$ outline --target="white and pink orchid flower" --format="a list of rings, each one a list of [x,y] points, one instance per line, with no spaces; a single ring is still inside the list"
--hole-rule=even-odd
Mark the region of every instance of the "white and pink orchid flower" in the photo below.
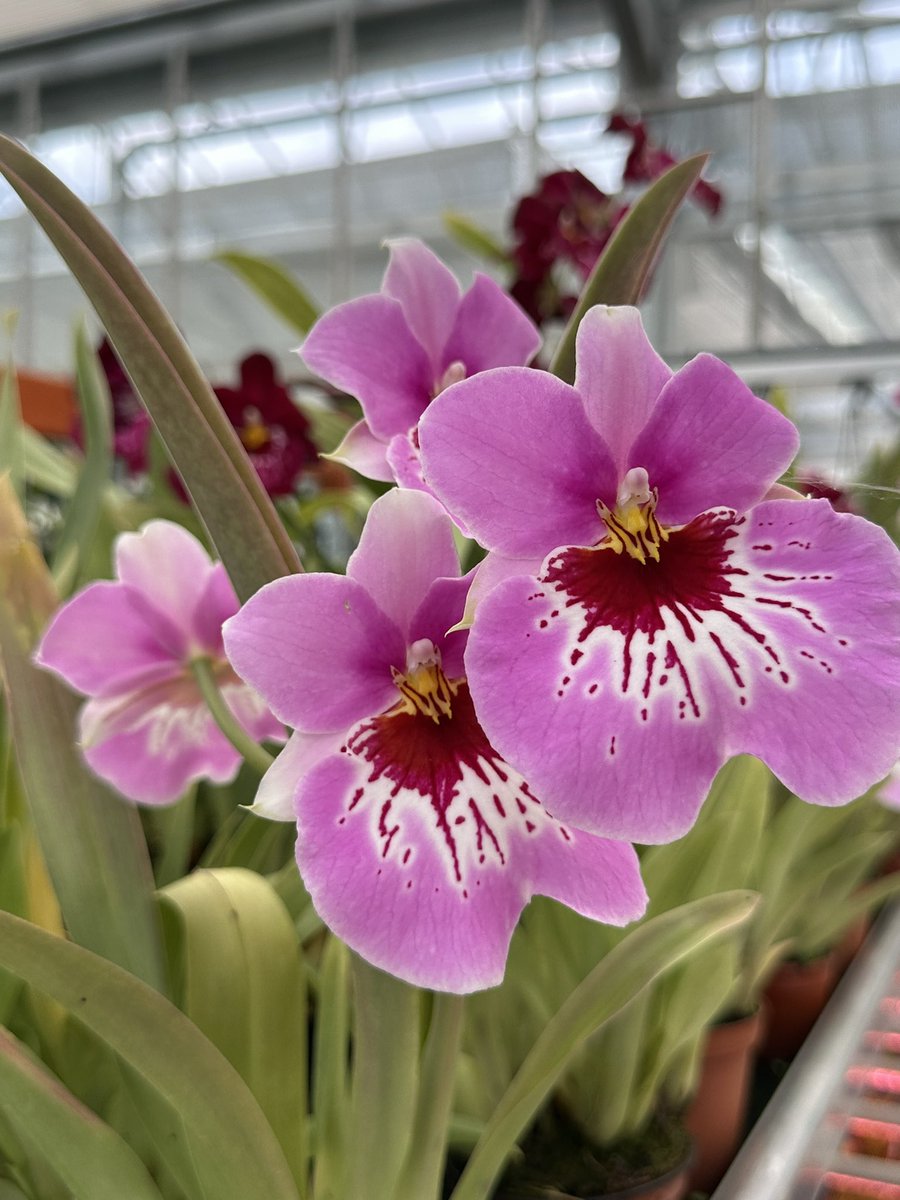
[[[504,761],[488,741],[475,714],[464,673],[465,632],[449,632],[463,613],[469,578],[460,576],[450,520],[436,501],[421,492],[395,490],[375,502],[345,577],[321,573],[286,577],[264,587],[225,626],[225,648],[235,668],[296,731],[263,780],[255,808],[269,816],[298,820],[297,857],[302,878],[322,919],[366,960],[418,986],[465,993],[501,982],[511,935],[523,907],[535,892],[553,897],[589,917],[622,925],[640,916],[647,903],[633,847],[572,830],[553,818],[519,772]]]
[[[202,545],[182,526],[163,520],[152,520],[138,532],[121,534],[115,544],[116,581],[94,582],[58,609],[36,653],[36,663],[52,670],[89,698],[80,714],[79,739],[90,768],[134,802],[162,805],[176,801],[192,782],[205,778],[221,784],[235,777],[242,758],[218,728],[205,703],[190,666],[194,658],[208,659],[223,697],[236,719],[256,739],[284,740],[284,730],[251,687],[239,680],[224,658],[221,623],[239,609],[239,603],[222,564],[212,562]]]

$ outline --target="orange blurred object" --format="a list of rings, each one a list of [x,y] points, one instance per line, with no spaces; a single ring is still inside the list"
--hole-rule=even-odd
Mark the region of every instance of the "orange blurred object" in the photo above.
[[[64,377],[50,376],[27,371],[18,371],[18,383],[22,414],[24,422],[45,436],[59,438],[71,436],[76,412],[76,401],[73,381]]]

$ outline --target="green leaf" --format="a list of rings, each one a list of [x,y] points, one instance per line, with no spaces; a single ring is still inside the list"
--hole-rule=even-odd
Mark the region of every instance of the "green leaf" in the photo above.
[[[345,1200],[341,1184],[342,1166],[346,1160],[346,1120],[349,1110],[350,1015],[349,950],[338,938],[328,936],[323,953],[314,1028],[313,1075],[313,1110],[316,1134],[315,1141],[313,1195],[316,1200]]]
[[[489,1121],[450,1200],[486,1200],[516,1140],[529,1125],[579,1045],[632,1002],[654,980],[702,944],[727,932],[749,917],[758,899],[753,893],[739,891],[705,898],[660,915],[627,935],[595,968],[588,977],[575,989],[545,1027]]]
[[[268,1200],[299,1200],[279,1144],[250,1092],[236,1071],[186,1016],[154,990],[109,961],[11,915],[0,912],[0,965],[59,1003],[121,1057],[179,1115],[185,1127],[196,1171],[207,1197],[217,1200],[243,1200],[263,1195]]]
[[[633,305],[639,302],[649,281],[664,240],[680,207],[691,191],[709,158],[706,153],[683,160],[659,177],[633,205],[602,252],[582,292],[577,305],[563,333],[550,366],[550,372],[572,384],[575,376],[575,341],[578,327],[587,310],[595,305]]]
[[[2,379],[0,379],[0,473],[6,472],[10,474],[15,492],[20,497],[24,496],[25,465],[21,415],[18,385],[13,361],[11,354],[2,368]]]
[[[28,483],[41,490],[60,497],[72,496],[77,485],[78,473],[77,467],[72,457],[62,452],[46,439],[28,426],[22,426],[21,431],[25,477]]]
[[[242,600],[246,599],[268,581],[301,568],[293,547],[236,434],[177,329],[136,268],[91,211],[42,164],[13,140],[0,136],[0,169],[52,242],[92,302],[134,384],[164,440]]]
[[[317,307],[300,285],[278,264],[268,259],[229,249],[213,255],[213,260],[227,267],[255,292],[291,329],[304,336],[320,315]]]
[[[117,1134],[79,1101],[15,1038],[6,1029],[0,1029],[0,1093],[4,1112],[19,1138],[57,1173],[76,1200],[161,1200],[160,1194],[139,1158]]]
[[[33,666],[30,659],[36,636],[57,604],[52,583],[7,480],[0,480],[0,658],[5,676],[15,751],[31,817],[69,932],[75,940],[122,965],[157,988],[164,988],[162,949],[149,860],[138,814],[89,772],[73,739],[80,700],[56,677]]]
[[[350,1116],[346,1146],[346,1176],[342,1196],[381,1200],[395,1200],[400,1175],[410,1143],[417,1098],[421,992],[354,956],[354,1050]]]
[[[97,357],[87,335],[84,325],[80,323],[75,332],[75,356],[77,388],[86,448],[85,458],[75,491],[69,505],[53,559],[54,577],[62,594],[67,594],[84,575],[84,558],[91,546],[97,530],[104,501],[104,493],[112,473],[112,412],[109,394]]]
[[[476,257],[498,265],[510,265],[510,254],[491,234],[465,216],[452,211],[442,213],[443,225],[457,242]]]
[[[248,870],[234,868],[215,871],[201,870],[168,886],[160,894],[160,901],[178,921],[178,946],[179,1007],[222,1052],[248,1084],[275,1133],[302,1191],[307,1155],[306,1049],[307,1045],[306,984],[293,921],[272,887],[260,876]]]

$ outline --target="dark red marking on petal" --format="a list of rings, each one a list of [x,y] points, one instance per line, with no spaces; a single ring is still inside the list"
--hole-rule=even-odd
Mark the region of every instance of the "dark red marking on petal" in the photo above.
[[[508,806],[513,799],[520,817],[512,816],[521,832],[538,832],[541,821],[555,823],[523,779],[511,771],[490,744],[477,719],[466,682],[462,679],[453,683],[452,714],[437,721],[416,709],[400,705],[359,725],[348,740],[348,751],[369,767],[365,785],[354,791],[340,824],[368,793],[369,787],[386,780],[390,791],[379,790],[376,829],[382,860],[392,854],[392,845],[403,824],[402,810],[394,810],[401,793],[417,793],[433,815],[436,832],[463,899],[469,896],[470,875],[490,860],[498,867],[507,867],[508,849],[500,827],[510,819]],[[399,857],[402,866],[410,863],[412,850],[407,847]],[[473,793],[465,788],[464,775],[474,776]],[[527,821],[519,820],[529,812],[529,805],[538,806]],[[509,788],[501,801],[497,785]],[[465,805],[465,813],[459,813],[459,803]]]
[[[620,692],[627,693],[634,684],[646,700],[653,692],[655,659],[650,652],[644,661],[643,681],[634,680],[634,639],[641,634],[650,647],[673,620],[687,641],[695,644],[704,634],[727,668],[739,692],[747,686],[737,657],[726,645],[722,636],[708,627],[707,614],[719,614],[758,645],[781,669],[781,661],[766,634],[732,604],[748,597],[736,582],[750,573],[733,561],[733,542],[746,518],[736,518],[732,510],[718,509],[703,514],[683,528],[671,530],[657,561],[649,559],[644,564],[626,554],[617,555],[610,547],[567,547],[551,558],[541,579],[565,598],[564,606],[580,624],[575,635],[580,648],[600,629],[612,630],[622,636]],[[665,671],[678,670],[686,701],[679,716],[689,707],[695,717],[701,717],[700,703],[686,667],[671,641],[665,642]],[[826,632],[809,611],[789,599],[753,597],[757,602],[792,610],[820,632]],[[795,576],[771,576],[772,582],[794,582]],[[778,677],[786,684],[791,679],[782,668]],[[773,549],[770,543],[757,543],[753,549]]]
[[[570,658],[570,664],[574,667],[583,656],[583,651],[577,648],[572,651]]]

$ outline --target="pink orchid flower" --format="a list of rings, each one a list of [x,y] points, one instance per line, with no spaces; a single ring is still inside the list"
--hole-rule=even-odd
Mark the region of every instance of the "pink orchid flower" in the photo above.
[[[239,679],[224,659],[222,623],[240,607],[222,563],[212,563],[202,545],[179,524],[154,519],[137,532],[121,534],[115,545],[116,580],[93,583],[60,608],[44,635],[35,659],[89,698],[80,715],[79,736],[88,765],[126,797],[139,803],[166,804],[177,800],[194,780],[230,781],[237,772],[242,758],[219,730],[207,708],[191,670],[192,658],[209,658],[223,696],[236,718],[254,738],[284,740],[284,731],[254,691]]]
[[[330,383],[359,399],[365,419],[354,426],[332,456],[368,477],[423,490],[416,435],[417,422],[433,398],[448,385],[490,367],[527,364],[540,346],[540,336],[533,322],[493,280],[479,272],[464,296],[454,275],[423,243],[411,238],[389,242],[390,258],[380,293],[351,300],[329,311],[316,322],[301,349],[308,367]]]
[[[449,631],[462,615],[469,578],[460,576],[450,520],[436,501],[423,493],[394,490],[374,504],[346,575],[310,574],[281,579],[261,589],[225,627],[225,648],[236,669],[296,731],[263,780],[255,808],[267,816],[298,821],[298,867],[318,912],[334,932],[371,963],[422,987],[465,993],[501,982],[511,934],[522,909],[534,892],[551,896],[590,917],[621,925],[642,915],[646,900],[633,847],[566,828],[553,818],[522,777],[490,745],[475,716],[462,666],[467,633]]]
[[[688,830],[720,764],[746,751],[763,759],[794,793],[814,802],[837,805],[859,795],[890,770],[900,739],[900,555],[882,530],[853,515],[835,513],[826,501],[764,498],[798,448],[794,425],[752,393],[723,362],[701,354],[674,375],[652,349],[635,308],[597,308],[587,314],[578,331],[575,387],[542,372],[511,368],[489,372],[448,389],[428,411],[419,429],[426,478],[444,503],[493,554],[468,646],[465,666],[477,712],[493,746],[527,776],[556,816],[602,834],[644,842],[669,841]]]

